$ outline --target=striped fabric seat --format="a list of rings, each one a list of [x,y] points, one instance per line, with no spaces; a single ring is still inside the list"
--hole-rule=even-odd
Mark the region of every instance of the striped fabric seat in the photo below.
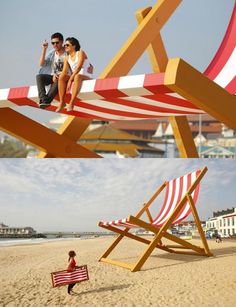
[[[172,214],[174,210],[184,196],[188,190],[193,184],[197,178],[201,171],[197,169],[197,171],[187,174],[183,176],[170,181],[166,185],[166,191],[163,204],[161,209],[159,213],[156,217],[151,224],[157,227],[161,227],[167,220]],[[107,222],[100,222],[99,224],[100,226],[105,225],[103,226],[111,225],[121,227],[136,228],[139,226],[129,223],[128,218],[123,219],[115,220]],[[174,220],[172,224],[180,223],[183,220],[187,218],[191,211],[190,205],[187,201],[183,207],[180,212]],[[200,185],[199,183],[198,185],[194,190],[191,195],[193,199],[195,204],[196,204],[198,197]]]
[[[226,33],[222,42],[215,56],[210,64],[204,73],[208,78],[214,81],[222,87],[224,88],[230,93],[236,95],[236,71],[235,67],[236,59],[236,3],[235,3],[233,11]]]
[[[69,114],[86,118],[108,120],[129,120],[154,118],[194,114],[200,114],[205,113],[189,101],[183,98],[178,94],[171,91],[164,83],[165,72],[157,74],[148,74],[116,78],[112,78],[84,81],[81,91],[75,104],[74,111]],[[236,59],[236,4],[224,38],[220,47],[211,63],[204,73],[209,78],[224,88],[232,94],[236,94],[236,71],[235,67]],[[34,107],[38,107],[38,95],[36,86],[28,86],[19,88],[3,89],[0,90],[0,107],[11,107],[27,105]],[[50,111],[55,111],[58,105],[58,96],[47,110]],[[67,114],[66,110],[61,112]],[[65,100],[68,101],[69,97]]]
[[[80,283],[80,282],[89,280],[87,265],[83,265],[76,268],[76,270],[72,272],[68,272],[65,270],[51,273],[52,282],[52,286],[55,287],[57,287],[70,284],[73,283]]]

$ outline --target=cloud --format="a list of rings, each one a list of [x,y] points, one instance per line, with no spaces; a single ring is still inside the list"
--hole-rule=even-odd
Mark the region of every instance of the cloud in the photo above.
[[[175,159],[96,159],[52,159],[38,160],[16,159],[0,160],[0,181],[1,209],[3,222],[17,224],[37,225],[37,229],[53,229],[57,228],[68,229],[95,229],[97,221],[101,220],[125,217],[128,214],[134,214],[143,203],[147,201],[163,181],[172,179],[207,165],[209,169],[202,183],[198,209],[201,217],[206,218],[215,210],[225,206],[230,207],[233,203],[233,197],[236,186],[235,160],[227,160]]]

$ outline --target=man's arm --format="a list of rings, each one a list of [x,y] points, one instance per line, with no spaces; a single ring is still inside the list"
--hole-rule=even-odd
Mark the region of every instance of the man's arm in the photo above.
[[[42,50],[39,62],[39,65],[42,66],[45,64],[46,53],[48,46],[48,42],[45,40],[42,46]]]

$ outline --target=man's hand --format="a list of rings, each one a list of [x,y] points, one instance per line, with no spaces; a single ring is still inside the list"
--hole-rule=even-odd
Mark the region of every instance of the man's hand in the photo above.
[[[48,47],[48,43],[46,39],[45,39],[42,45],[42,48],[46,50]]]

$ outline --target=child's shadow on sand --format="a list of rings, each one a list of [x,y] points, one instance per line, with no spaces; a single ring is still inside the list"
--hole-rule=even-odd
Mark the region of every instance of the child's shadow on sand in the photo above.
[[[107,291],[120,290],[130,287],[131,285],[127,284],[129,285],[121,285],[106,287],[102,287],[98,289],[96,289],[85,291],[79,293],[73,292],[73,295],[75,295],[79,296],[85,294],[93,293],[95,292],[97,293]]]

